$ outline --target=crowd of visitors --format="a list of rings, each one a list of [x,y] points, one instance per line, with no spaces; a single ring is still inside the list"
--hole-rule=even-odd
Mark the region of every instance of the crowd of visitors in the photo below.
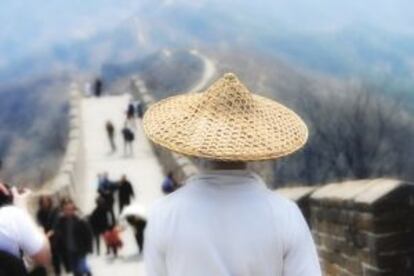
[[[72,273],[76,276],[92,275],[90,269],[87,264],[86,258],[87,254],[92,252],[92,234],[90,226],[86,219],[82,217],[74,202],[69,198],[61,198],[58,208],[54,206],[52,198],[48,196],[42,196],[39,201],[39,208],[36,215],[37,221],[42,228],[49,241],[51,250],[53,271],[55,275],[61,275],[63,271],[62,266],[67,273]]]
[[[96,206],[89,218],[96,244],[96,251],[99,256],[100,252],[100,238],[104,238],[108,255],[111,253],[116,257],[119,249],[124,244],[120,238],[120,233],[125,230],[125,225],[122,225],[122,220],[133,228],[139,251],[141,254],[143,246],[143,234],[146,222],[142,216],[131,214],[123,216],[124,209],[129,206],[135,197],[135,193],[132,184],[125,174],[117,181],[113,181],[109,179],[107,171],[98,175],[98,187],[97,191],[98,197],[96,201]],[[117,199],[119,206],[119,217],[115,216],[114,205]]]
[[[115,216],[114,203],[119,200],[119,220],[124,209],[129,206],[135,195],[133,187],[125,174],[117,181],[111,181],[106,172],[98,175],[98,184],[96,206],[89,216],[82,215],[71,198],[62,198],[58,204],[49,196],[44,195],[39,198],[36,216],[36,222],[31,218],[24,202],[26,191],[18,191],[0,183],[0,275],[23,275],[42,276],[47,275],[47,270],[49,266],[55,275],[62,275],[63,271],[78,276],[92,275],[91,270],[87,262],[87,255],[93,251],[98,255],[100,254],[100,240],[104,239],[108,255],[112,253],[115,258],[123,244],[119,234],[127,227],[121,225]],[[137,242],[138,252],[142,254],[143,246],[143,234],[146,223],[144,218],[129,214],[123,217],[124,223],[130,225],[134,233]],[[29,272],[21,254],[30,259],[31,266]],[[93,242],[96,246],[94,251]]]

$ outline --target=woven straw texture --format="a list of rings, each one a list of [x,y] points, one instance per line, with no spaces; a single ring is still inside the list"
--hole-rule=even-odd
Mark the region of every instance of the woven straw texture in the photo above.
[[[229,73],[211,85],[205,92],[196,94],[192,93],[175,96],[160,101],[149,108],[144,117],[144,128],[147,135],[152,141],[172,151],[191,156],[224,161],[249,161],[275,159],[289,154],[301,148],[306,142],[308,135],[307,127],[298,115],[286,107],[272,100],[250,93],[234,74]]]

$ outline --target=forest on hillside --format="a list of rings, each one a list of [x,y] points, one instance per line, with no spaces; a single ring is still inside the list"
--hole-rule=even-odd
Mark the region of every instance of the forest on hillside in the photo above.
[[[414,174],[410,167],[414,160],[414,147],[411,142],[414,138],[414,113],[407,102],[402,102],[379,86],[361,79],[340,79],[307,70],[298,69],[277,58],[252,53],[245,49],[234,49],[211,52],[207,49],[200,50],[216,64],[216,78],[225,72],[234,71],[251,91],[275,99],[297,111],[306,121],[310,130],[309,140],[305,148],[293,156],[270,162],[261,162],[253,165],[254,169],[261,173],[273,187],[283,185],[313,185],[349,179],[384,177],[393,177],[413,181]],[[5,162],[3,177],[8,180],[23,184],[40,185],[53,176],[65,151],[68,114],[67,98],[70,79],[52,77],[10,88],[11,93],[0,104],[0,154]],[[106,93],[128,92],[131,76],[139,75],[145,82],[150,92],[158,99],[187,91],[202,76],[203,66],[202,60],[185,50],[175,50],[167,52],[161,51],[125,64],[112,64],[104,65],[100,74],[104,80]],[[8,89],[3,89],[0,95],[6,95]]]

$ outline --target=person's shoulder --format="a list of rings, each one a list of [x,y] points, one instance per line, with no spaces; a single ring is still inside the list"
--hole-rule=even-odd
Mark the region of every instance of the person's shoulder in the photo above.
[[[296,202],[281,195],[276,191],[274,190],[266,190],[266,195],[269,201],[273,208],[278,208],[276,209],[282,210],[282,209],[286,211],[294,212],[298,209]]]
[[[3,220],[13,222],[13,224],[17,226],[18,231],[25,231],[31,227],[29,227],[33,222],[34,224],[34,221],[30,214],[25,210],[15,206],[11,205],[12,206],[7,206],[0,208],[0,219]]]
[[[1,208],[1,212],[6,215],[10,217],[12,217],[16,219],[29,217],[29,214],[24,210],[19,207],[13,206],[15,205],[9,205]]]
[[[174,211],[177,207],[179,207],[182,203],[186,201],[187,196],[186,195],[189,187],[185,186],[157,200],[151,205],[149,213],[149,217],[159,216],[166,215],[170,212]]]

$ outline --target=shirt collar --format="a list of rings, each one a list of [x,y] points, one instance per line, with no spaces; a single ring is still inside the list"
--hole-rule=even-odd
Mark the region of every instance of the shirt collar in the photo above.
[[[254,184],[258,183],[264,185],[264,183],[260,176],[255,173],[248,170],[207,170],[200,173],[189,178],[187,181],[188,184],[193,183],[205,183],[217,185],[237,185]]]

